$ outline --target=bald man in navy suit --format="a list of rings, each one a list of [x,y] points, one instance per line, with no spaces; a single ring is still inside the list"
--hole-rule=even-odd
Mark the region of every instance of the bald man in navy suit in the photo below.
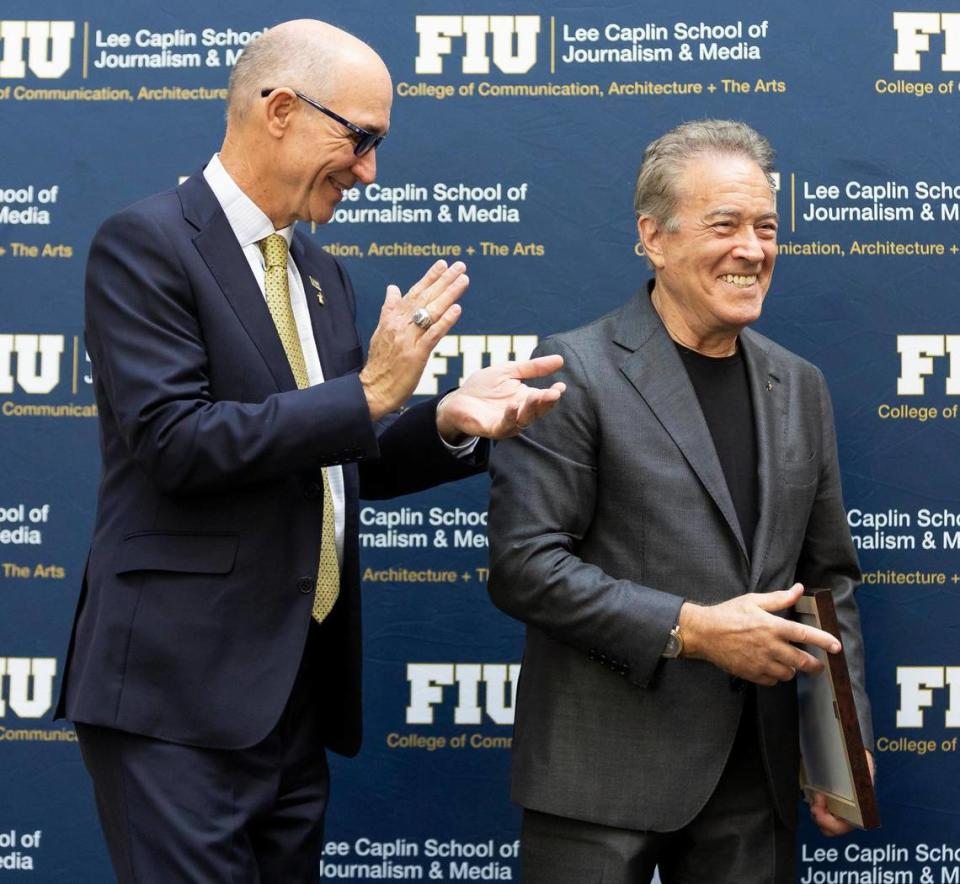
[[[404,295],[390,285],[365,361],[355,325],[355,296],[345,269],[293,225],[298,221],[328,222],[345,190],[375,179],[377,152],[389,128],[392,85],[384,64],[368,45],[319,21],[298,21],[274,27],[245,50],[230,79],[227,133],[220,153],[176,190],[148,198],[105,221],[92,243],[86,282],[86,340],[94,370],[103,462],[96,522],[57,712],[74,720],[115,870],[121,882],[316,881],[328,787],[325,747],[355,755],[361,740],[358,498],[388,498],[475,473],[485,467],[488,439],[514,435],[556,403],[563,388],[531,389],[522,379],[552,373],[563,361],[557,356],[483,369],[450,394],[397,413],[412,393],[432,350],[457,319],[467,282],[464,265],[438,262]]]

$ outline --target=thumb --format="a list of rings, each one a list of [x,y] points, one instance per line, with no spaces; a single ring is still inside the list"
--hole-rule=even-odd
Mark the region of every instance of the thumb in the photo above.
[[[764,610],[770,612],[783,610],[793,606],[802,596],[804,591],[804,586],[800,583],[796,583],[788,589],[765,593],[758,594],[757,601],[758,606]]]
[[[394,284],[387,285],[384,302],[384,306],[394,306],[403,298],[399,287]]]

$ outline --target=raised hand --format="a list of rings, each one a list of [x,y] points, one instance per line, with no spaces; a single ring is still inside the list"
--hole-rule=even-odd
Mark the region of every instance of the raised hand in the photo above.
[[[566,386],[560,381],[545,389],[526,386],[522,380],[549,375],[563,366],[563,358],[558,355],[550,355],[523,361],[502,363],[479,370],[470,375],[461,387],[443,400],[437,412],[438,429],[445,440],[453,444],[464,437],[475,436],[498,439],[514,436],[526,429],[532,422],[545,414],[558,402]]]
[[[442,260],[435,263],[419,281],[402,297],[396,285],[388,286],[379,321],[371,339],[367,361],[360,375],[371,416],[375,421],[404,404],[417,385],[432,351],[461,315],[461,308],[457,302],[469,285],[465,264],[458,262],[449,267]],[[419,316],[420,325],[413,320],[419,311],[427,311]]]

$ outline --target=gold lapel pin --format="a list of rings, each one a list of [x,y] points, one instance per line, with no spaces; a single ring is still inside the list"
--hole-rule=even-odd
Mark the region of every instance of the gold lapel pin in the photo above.
[[[769,381],[768,381],[766,385],[766,389],[768,392],[773,390],[773,383]]]
[[[319,282],[314,277],[310,276],[309,279],[310,284],[316,289],[316,292],[318,301],[321,305],[325,305],[325,301],[323,292]]]

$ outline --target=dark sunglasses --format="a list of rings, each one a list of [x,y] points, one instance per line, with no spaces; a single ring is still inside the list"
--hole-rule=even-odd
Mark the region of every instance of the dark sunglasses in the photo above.
[[[385,134],[371,132],[349,121],[318,102],[296,90],[292,90],[297,97],[316,109],[344,126],[358,137],[354,150],[356,156],[361,157],[371,150],[378,148],[385,138]],[[261,89],[261,97],[267,98],[277,87]]]

